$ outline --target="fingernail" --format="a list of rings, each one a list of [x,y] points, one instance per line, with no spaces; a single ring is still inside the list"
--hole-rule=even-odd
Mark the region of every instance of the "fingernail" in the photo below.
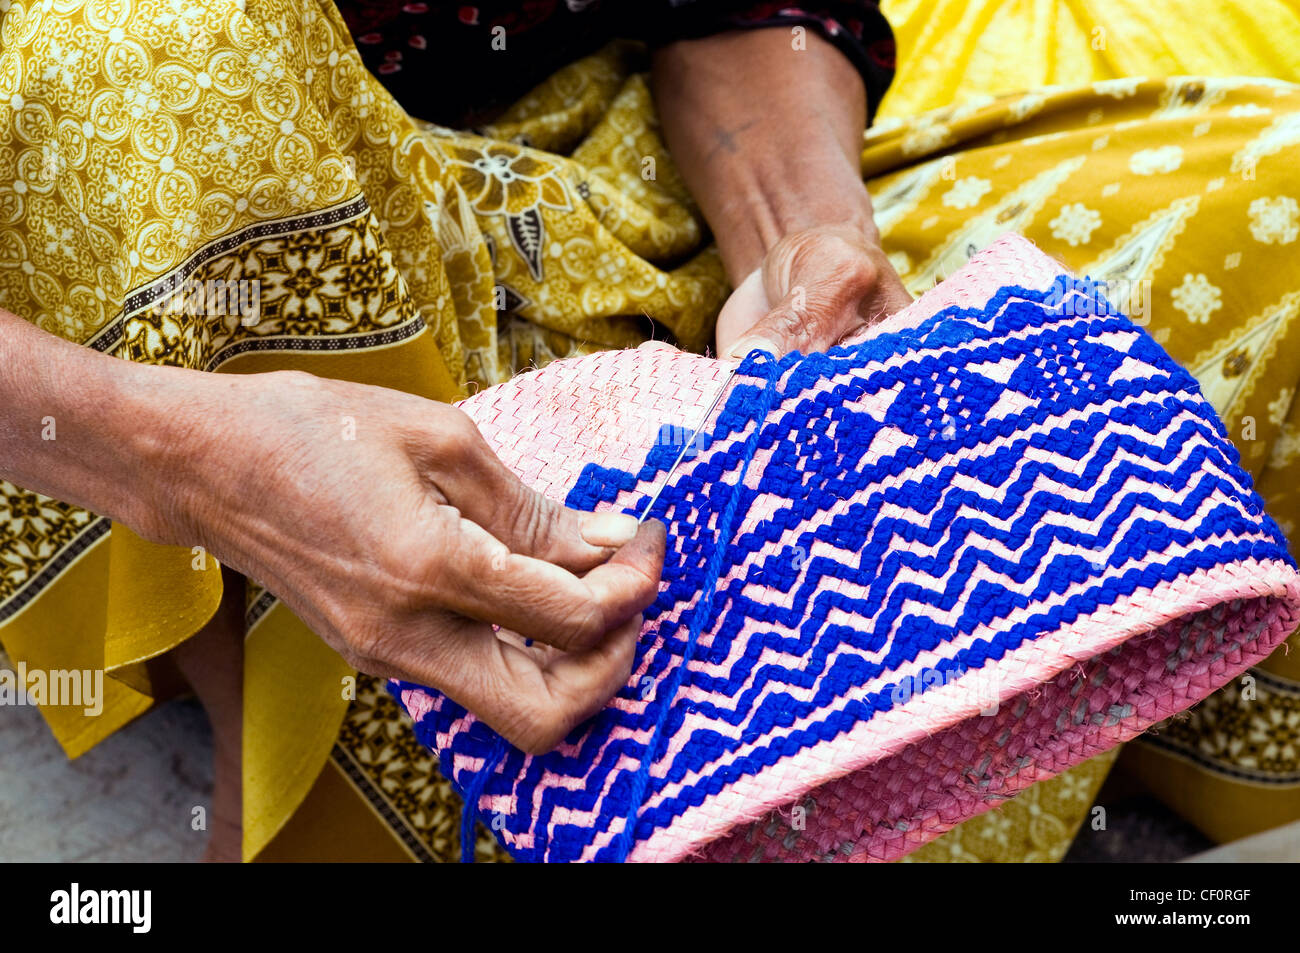
[[[778,349],[772,342],[765,338],[757,336],[748,336],[739,341],[727,352],[726,357],[733,360],[744,360],[753,350],[762,350],[775,358],[779,357]]]
[[[639,524],[634,516],[621,513],[608,512],[589,514],[582,522],[581,533],[584,540],[593,546],[606,547],[619,547],[629,542],[636,536]]]

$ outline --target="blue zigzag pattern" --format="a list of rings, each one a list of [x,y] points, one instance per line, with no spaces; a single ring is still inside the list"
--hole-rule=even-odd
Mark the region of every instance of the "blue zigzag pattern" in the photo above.
[[[857,700],[845,697],[919,657],[1016,611],[1022,620],[945,657],[934,669],[956,678],[1117,599],[1194,571],[1247,558],[1289,560],[1285,539],[1263,509],[1226,433],[1196,384],[1152,339],[1106,307],[1089,283],[1061,283],[1049,293],[1004,287],[984,309],[949,308],[915,327],[821,354],[788,356],[778,363],[775,402],[762,399],[771,372],[746,361],[692,465],[677,470],[655,507],[670,529],[663,591],[646,614],[664,645],[656,652],[643,637],[637,661],[659,688],[679,664],[694,621],[704,628],[683,683],[706,689],[719,701],[692,705],[691,713],[741,731],[694,730],[661,778],[652,778],[644,807],[630,803],[634,770],[646,747],[615,728],[645,733],[665,714],[662,732],[671,739],[682,731],[688,704],[656,694],[635,711],[608,708],[570,735],[577,753],[527,758],[481,723],[456,735],[439,757],[457,790],[514,795],[522,810],[493,820],[498,835],[532,833],[533,846],[512,851],[521,860],[570,861],[639,807],[633,838],[641,841],[736,780],[838,735],[926,690],[907,677]],[[678,446],[658,446],[636,473],[587,465],[565,502],[585,510],[641,490],[635,513],[676,458]],[[784,501],[768,518],[731,540],[714,540],[711,528],[737,493],[742,517],[760,495]],[[427,688],[439,703],[415,728],[429,747],[465,710]],[[756,488],[734,485],[748,438],[755,426],[764,460]],[[729,659],[746,624],[763,622],[724,675],[703,672]],[[987,581],[968,587],[979,566],[1030,588],[1027,593]],[[728,579],[713,601],[713,619],[695,620],[703,590]],[[590,827],[555,823],[557,808],[596,814]],[[489,758],[486,772],[450,771],[457,757]],[[862,398],[896,391],[884,414],[863,409]],[[718,544],[726,548],[718,579],[705,578],[705,566]],[[1004,384],[978,369],[1010,360],[1015,367]],[[916,604],[958,614],[952,625],[915,613]],[[542,785],[547,774],[584,779],[577,790]],[[989,415],[1008,392],[1023,396],[1019,410]],[[1099,524],[1094,534],[1057,523],[1052,515]],[[838,579],[862,588],[862,598],[848,597],[829,584]],[[698,776],[669,799],[656,795],[694,772]],[[902,571],[934,579],[934,586],[897,582]],[[1083,589],[1056,605],[1043,601],[1082,583]],[[1079,491],[1071,497],[1034,488],[1045,483]],[[747,756],[721,761],[740,744],[757,745]],[[829,544],[839,557],[800,558]],[[758,663],[766,649],[781,653],[782,663]],[[787,730],[810,715],[818,716],[810,729]],[[847,499],[853,504],[832,519],[824,514]],[[790,598],[761,602],[748,589]],[[1142,487],[1160,487],[1177,498],[1171,502]],[[596,859],[621,859],[611,844]],[[903,436],[882,450],[881,433]],[[630,701],[642,695],[635,684],[621,694]],[[1187,547],[1187,555],[1167,558],[1171,546]]]

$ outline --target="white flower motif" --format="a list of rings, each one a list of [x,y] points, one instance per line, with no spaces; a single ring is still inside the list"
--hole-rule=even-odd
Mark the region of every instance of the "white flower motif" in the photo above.
[[[195,31],[195,25],[203,18],[203,10],[196,5],[191,7],[181,0],[171,0],[146,16],[159,27],[165,29],[174,26],[182,37],[188,38]]]
[[[58,307],[54,314],[54,319],[57,326],[63,333],[68,335],[85,333],[88,325],[84,315],[76,308],[65,302]]]
[[[1093,84],[1093,91],[1099,95],[1107,95],[1117,99],[1120,99],[1135,95],[1142,80],[1141,78],[1117,78],[1109,80],[1100,81]]]
[[[245,146],[252,142],[252,136],[246,133],[239,132],[228,124],[224,118],[218,118],[215,123],[208,128],[207,140],[200,150],[205,155],[220,157],[227,166],[237,168]]]
[[[173,240],[182,247],[188,246],[199,233],[199,220],[197,210],[192,208],[184,211],[172,220],[172,232]]]
[[[316,199],[319,187],[314,173],[310,171],[303,171],[291,175],[286,182],[286,193],[294,200],[296,207],[305,208],[311,205]]]
[[[1251,220],[1250,229],[1252,236],[1258,241],[1265,244],[1288,244],[1300,237],[1300,208],[1295,199],[1288,196],[1279,196],[1271,198],[1256,198],[1250,205],[1248,211]]]
[[[1093,794],[1091,779],[1069,772],[1058,776],[1059,788],[1058,795],[1062,800],[1086,802]]]
[[[158,91],[149,80],[142,80],[128,88],[123,95],[123,104],[134,119],[139,119],[156,114],[161,108],[161,98]]]
[[[1294,395],[1294,390],[1290,388],[1283,388],[1279,392],[1277,397],[1268,404],[1269,421],[1276,426],[1282,425],[1291,406]]]
[[[49,41],[49,61],[45,68],[42,78],[45,83],[52,86],[57,83],[60,88],[70,92],[75,91],[76,78],[81,70],[84,56],[84,51],[75,47],[62,45],[57,38],[51,37]]]
[[[901,144],[901,151],[906,155],[918,155],[934,151],[945,143],[951,134],[951,130],[947,125],[940,123],[934,123],[921,126],[908,133],[904,138]]]
[[[978,204],[983,197],[993,188],[989,180],[973,176],[969,176],[958,180],[952,186],[942,197],[942,202],[946,206],[958,209],[970,208]]]
[[[1229,109],[1228,114],[1230,117],[1237,118],[1258,116],[1271,114],[1272,110],[1266,107],[1262,107],[1255,103],[1246,103],[1233,106]]]
[[[1049,224],[1052,236],[1059,240],[1068,242],[1072,247],[1089,242],[1092,233],[1101,223],[1101,216],[1097,211],[1089,208],[1080,203],[1071,203],[1062,207],[1057,215]]]
[[[75,234],[72,227],[59,225],[52,221],[46,221],[45,226],[45,233],[44,254],[51,256],[57,255],[72,260],[76,259]]]
[[[1015,120],[1022,121],[1041,110],[1045,102],[1045,97],[1039,92],[1033,92],[1026,95],[1012,104],[1010,111]]]
[[[1280,468],[1288,466],[1300,455],[1300,434],[1294,433],[1284,425],[1275,438],[1272,445],[1269,466]]]
[[[117,170],[110,169],[105,172],[104,180],[107,187],[104,193],[103,202],[104,206],[116,206],[137,187],[137,182],[133,177],[120,175]]]
[[[259,85],[277,82],[283,79],[285,75],[285,69],[277,53],[268,55],[258,51],[253,51],[248,55],[247,66],[255,83]]]
[[[1262,757],[1267,760],[1294,759],[1296,755],[1295,739],[1300,736],[1300,711],[1285,711],[1275,707],[1268,710],[1266,714],[1252,720],[1249,737],[1252,742],[1263,745]]]
[[[1010,816],[1006,816],[1006,812],[990,812],[981,818],[981,836],[986,840],[991,840],[1005,847],[1009,842],[1009,835],[1013,828],[1014,821]]]
[[[1194,323],[1207,323],[1212,313],[1222,307],[1220,288],[1211,284],[1203,273],[1192,274],[1186,273],[1180,286],[1172,290],[1171,295],[1173,306],[1187,316],[1188,320]]]
[[[41,147],[42,160],[41,165],[41,179],[46,182],[53,182],[66,170],[67,164],[56,143],[48,142]]]
[[[368,89],[364,88],[352,95],[350,102],[351,106],[356,110],[359,117],[363,119],[369,116],[371,110],[375,103],[375,96],[373,92]]]
[[[619,258],[608,253],[603,253],[596,260],[594,271],[594,275],[598,281],[608,285],[615,285],[621,282],[624,276],[624,267]]]
[[[1130,160],[1129,167],[1134,174],[1143,175],[1173,172],[1181,166],[1183,158],[1183,152],[1180,146],[1174,145],[1168,145],[1153,149],[1145,149],[1134,153]]]

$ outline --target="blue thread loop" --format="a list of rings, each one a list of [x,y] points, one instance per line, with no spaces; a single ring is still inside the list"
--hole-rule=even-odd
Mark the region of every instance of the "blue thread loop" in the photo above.
[[[465,789],[460,836],[461,855],[460,859],[461,863],[473,863],[475,859],[475,824],[480,812],[478,805],[490,777],[495,771],[507,750],[508,744],[502,735],[495,738],[492,748],[479,771],[475,774]]]
[[[629,810],[617,844],[616,861],[625,862],[635,843],[635,829],[647,792],[650,768],[656,759],[670,711],[687,672],[699,636],[710,619],[718,583],[729,544],[732,526],[744,488],[746,474],[759,446],[759,439],[772,406],[780,376],[780,361],[765,350],[753,349],[749,353],[736,373],[751,373],[760,369],[766,378],[761,409],[755,416],[754,428],[746,443],[735,487],[718,522],[717,538],[703,577],[701,589],[702,605],[693,618],[680,662],[663,688],[664,695],[657,718],[631,786]]]

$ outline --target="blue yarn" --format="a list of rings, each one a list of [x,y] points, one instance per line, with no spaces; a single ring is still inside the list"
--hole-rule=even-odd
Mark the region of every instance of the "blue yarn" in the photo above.
[[[465,790],[460,833],[461,863],[473,863],[475,859],[475,827],[479,812],[478,805],[487,783],[507,751],[508,745],[504,737],[497,735],[491,749],[479,771],[474,774]]]
[[[717,537],[704,574],[701,587],[703,601],[691,624],[681,660],[669,679],[654,727],[647,743],[637,772],[632,781],[629,802],[630,806],[617,845],[616,860],[621,863],[625,861],[635,842],[635,832],[638,816],[645,800],[651,766],[657,756],[664,729],[703,628],[708,624],[730,539],[730,531],[744,488],[744,482],[749,466],[759,447],[764,422],[770,411],[780,373],[780,362],[770,358],[759,363],[758,356],[768,357],[762,350],[754,350],[747,356],[746,363],[753,361],[760,364],[766,372],[767,381],[763,391],[762,409],[755,417],[754,429],[746,442],[735,487],[718,522]]]

